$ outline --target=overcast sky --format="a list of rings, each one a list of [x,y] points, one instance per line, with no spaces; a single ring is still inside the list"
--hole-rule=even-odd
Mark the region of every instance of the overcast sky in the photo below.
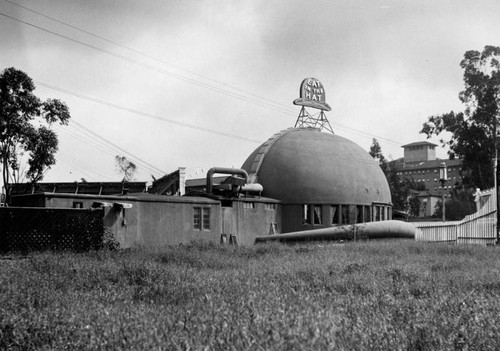
[[[44,181],[118,181],[122,179],[115,169],[114,155],[123,155],[140,166],[135,180],[147,181],[185,166],[190,177],[197,177],[212,166],[240,167],[254,149],[276,132],[294,126],[300,108],[291,103],[299,96],[300,82],[307,77],[315,77],[324,84],[327,102],[333,109],[326,114],[335,133],[352,140],[368,151],[373,137],[379,140],[384,154],[395,159],[403,156],[401,145],[426,139],[419,131],[429,116],[463,109],[457,97],[463,86],[460,62],[466,50],[482,50],[485,45],[500,45],[500,1],[466,0],[435,1],[349,0],[310,1],[134,0],[0,0],[0,69],[13,66],[25,72],[36,81],[36,94],[42,98],[59,98],[68,104],[72,118],[69,127],[56,128],[61,142],[56,164],[46,175]],[[446,157],[445,150],[440,149],[437,156]]]

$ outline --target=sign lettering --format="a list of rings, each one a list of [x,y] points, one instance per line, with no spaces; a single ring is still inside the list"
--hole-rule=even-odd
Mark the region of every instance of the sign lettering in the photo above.
[[[300,88],[300,98],[296,99],[294,102],[295,105],[300,105],[319,109],[329,111],[331,110],[331,107],[326,103],[325,98],[325,93],[324,88],[321,82],[314,78],[307,78],[302,81]]]

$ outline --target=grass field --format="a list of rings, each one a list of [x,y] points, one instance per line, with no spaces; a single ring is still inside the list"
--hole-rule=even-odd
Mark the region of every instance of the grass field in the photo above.
[[[352,242],[342,245],[324,242],[292,245],[273,243],[247,248],[223,247],[216,245],[193,244],[173,247],[82,253],[38,253],[22,258],[0,260],[0,349],[139,349],[174,350],[178,349],[253,350],[355,349],[374,350],[401,349],[418,350],[453,349],[500,349],[500,250],[495,247],[459,246],[395,241]]]

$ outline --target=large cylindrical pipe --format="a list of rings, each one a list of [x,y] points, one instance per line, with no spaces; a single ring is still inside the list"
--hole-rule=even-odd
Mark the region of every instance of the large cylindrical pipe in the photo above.
[[[207,172],[206,181],[206,192],[208,193],[212,193],[213,189],[213,176],[215,173],[226,174],[235,174],[242,175],[245,179],[245,183],[248,183],[248,174],[245,170],[241,169],[230,168],[220,167],[213,167]]]
[[[260,193],[263,191],[263,187],[261,184],[257,183],[252,183],[254,184],[245,184],[245,185],[241,187],[241,191],[244,192],[256,192]]]
[[[317,240],[330,240],[353,239],[355,234],[359,237],[372,239],[395,238],[401,238],[414,239],[417,228],[411,223],[394,220],[387,221],[373,222],[349,225],[294,232],[284,234],[259,236],[255,240],[256,242],[275,241],[294,241]]]

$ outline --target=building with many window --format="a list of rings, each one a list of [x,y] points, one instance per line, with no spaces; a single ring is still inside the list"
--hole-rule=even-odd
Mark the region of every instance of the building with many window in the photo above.
[[[449,191],[462,182],[461,160],[457,159],[453,160],[445,159],[440,159],[436,157],[436,144],[425,141],[407,144],[402,146],[404,150],[404,157],[397,160],[393,161],[393,165],[401,177],[414,181],[420,189],[416,195],[419,197],[421,203],[419,216],[431,216],[434,212],[435,205],[440,201],[443,195],[449,196]],[[439,171],[442,163],[446,163],[448,179],[442,186],[440,179]]]

